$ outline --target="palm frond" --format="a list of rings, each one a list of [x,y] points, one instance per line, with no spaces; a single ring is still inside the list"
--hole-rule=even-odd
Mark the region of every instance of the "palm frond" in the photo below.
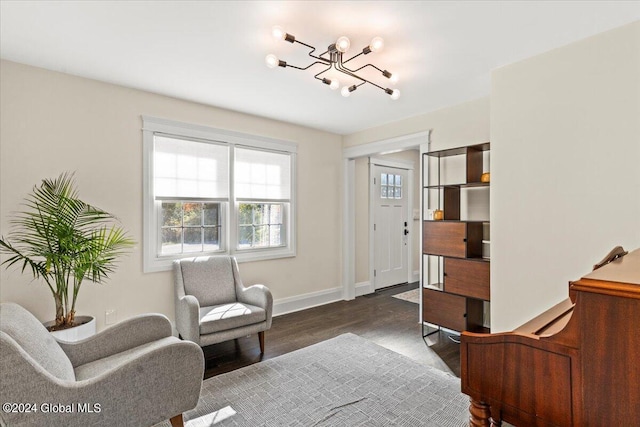
[[[90,205],[79,199],[75,185],[73,173],[64,173],[55,179],[44,179],[40,186],[34,186],[32,193],[23,202],[24,210],[15,214],[9,221],[12,228],[6,239],[0,236],[0,252],[10,255],[0,264],[6,266],[21,265],[23,273],[28,267],[35,279],[44,279],[54,295],[57,311],[63,304],[66,311],[74,311],[77,294],[84,279],[99,283],[106,279],[115,269],[117,259],[131,248],[135,243],[117,223],[117,219],[108,212]],[[70,289],[72,292],[72,304],[68,305]],[[73,318],[68,316],[65,311],[64,318]]]

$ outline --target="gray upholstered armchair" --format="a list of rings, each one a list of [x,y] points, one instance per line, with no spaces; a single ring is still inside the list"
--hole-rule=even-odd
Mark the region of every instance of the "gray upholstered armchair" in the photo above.
[[[255,285],[245,288],[240,278],[235,257],[227,256],[213,256],[178,260],[174,262],[174,275],[176,299],[176,327],[182,338],[196,343],[203,347],[209,345],[258,333],[261,353],[264,353],[264,331],[271,328],[273,300],[269,289],[263,285]]]
[[[5,405],[0,413],[0,424],[11,426],[33,425],[64,426],[148,426],[170,418],[173,426],[183,426],[182,412],[196,407],[199,397],[204,367],[202,350],[197,346],[172,336],[170,321],[163,315],[141,315],[120,323],[78,343],[58,342],[33,315],[17,304],[1,303],[0,309],[0,401]]]

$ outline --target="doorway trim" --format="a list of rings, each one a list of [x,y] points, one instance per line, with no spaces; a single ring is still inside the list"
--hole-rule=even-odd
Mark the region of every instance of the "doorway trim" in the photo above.
[[[353,300],[356,296],[355,281],[355,202],[354,198],[355,192],[355,158],[364,157],[403,151],[409,149],[420,149],[421,152],[426,150],[430,141],[431,129],[420,132],[345,148],[343,150],[343,230],[342,237],[343,259],[343,300]],[[420,165],[420,173],[422,173],[422,166]]]
[[[375,210],[373,206],[374,201],[377,196],[374,186],[372,185],[374,176],[374,165],[383,166],[405,170],[409,172],[407,175],[407,188],[411,189],[407,193],[407,228],[409,232],[409,238],[413,240],[413,172],[415,168],[414,162],[401,159],[385,159],[377,157],[369,157],[369,289],[369,293],[375,292],[376,288],[375,283],[375,235],[373,226],[375,219]],[[413,255],[412,246],[411,242],[408,246],[407,259],[407,265],[408,271],[407,282],[411,282],[413,274]]]

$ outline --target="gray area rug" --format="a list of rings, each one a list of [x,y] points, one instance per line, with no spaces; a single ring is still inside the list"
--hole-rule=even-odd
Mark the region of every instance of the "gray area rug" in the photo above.
[[[415,289],[408,291],[394,295],[392,296],[395,298],[407,301],[414,303],[419,304],[420,293],[420,289]]]
[[[460,380],[452,375],[418,363],[353,334],[344,335],[253,365],[208,379],[204,381],[198,406],[184,415],[187,427],[222,426],[303,426],[307,427],[324,426],[420,426],[459,427],[468,425],[468,398],[460,392]],[[156,426],[171,426],[167,421]]]

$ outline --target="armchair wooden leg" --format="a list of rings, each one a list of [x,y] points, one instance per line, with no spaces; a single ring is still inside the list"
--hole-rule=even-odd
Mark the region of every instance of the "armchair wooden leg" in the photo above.
[[[264,346],[265,346],[264,342],[265,332],[263,331],[258,333],[261,354],[264,354]]]
[[[172,427],[184,427],[183,414],[180,414],[175,416],[170,419],[170,424],[171,422]]]

